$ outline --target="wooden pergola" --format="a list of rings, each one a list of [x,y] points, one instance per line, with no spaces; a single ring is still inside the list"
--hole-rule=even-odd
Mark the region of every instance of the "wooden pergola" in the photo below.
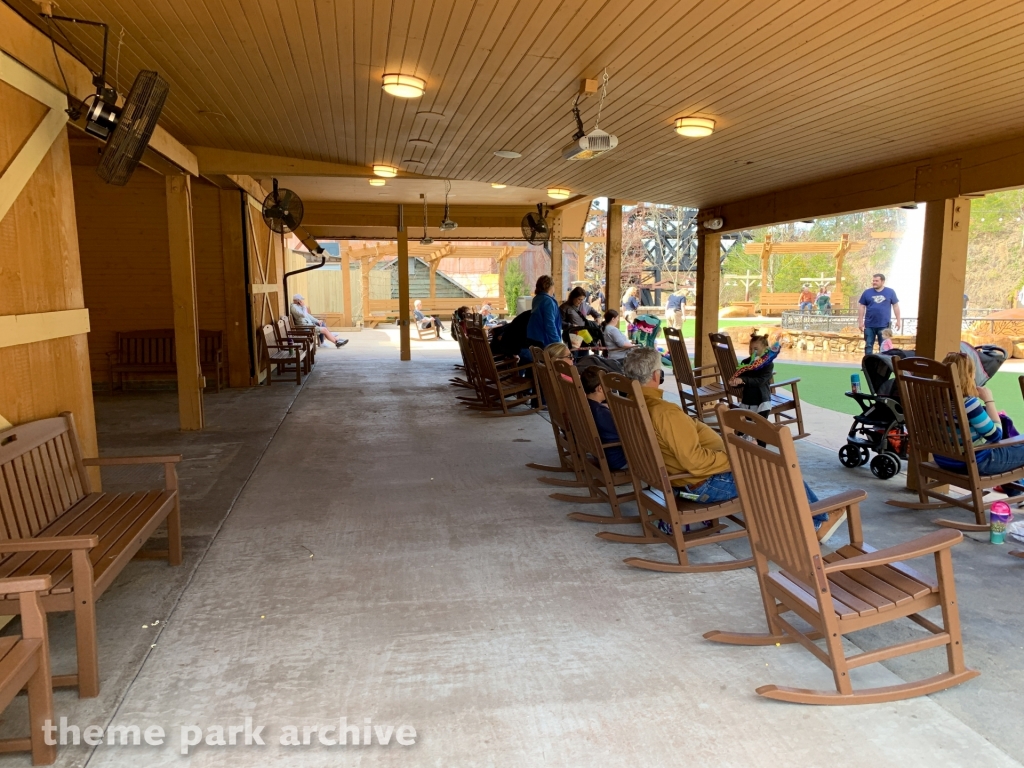
[[[763,242],[749,242],[744,244],[744,253],[751,255],[759,255],[761,268],[761,286],[764,291],[768,285],[771,256],[781,254],[817,254],[828,253],[832,254],[835,264],[834,288],[832,292],[832,300],[835,305],[842,301],[842,271],[845,258],[848,254],[861,251],[865,246],[866,242],[850,241],[849,234],[843,233],[839,242],[775,242],[771,233],[767,233]]]

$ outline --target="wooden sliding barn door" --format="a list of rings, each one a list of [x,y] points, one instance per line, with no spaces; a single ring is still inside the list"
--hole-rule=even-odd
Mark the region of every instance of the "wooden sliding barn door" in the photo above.
[[[251,326],[254,367],[254,384],[261,383],[267,374],[267,357],[263,334],[263,327],[276,321],[285,312],[286,298],[281,295],[281,277],[283,273],[283,236],[273,233],[265,224],[262,214],[262,203],[247,195],[246,218],[246,241],[249,278],[249,299],[252,322]]]

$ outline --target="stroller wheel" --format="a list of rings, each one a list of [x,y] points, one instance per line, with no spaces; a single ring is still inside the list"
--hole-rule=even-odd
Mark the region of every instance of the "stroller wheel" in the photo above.
[[[866,461],[859,446],[847,444],[841,447],[838,453],[839,459],[842,465],[849,468],[853,468],[861,466]]]
[[[891,453],[883,453],[875,456],[870,463],[870,468],[873,474],[877,477],[884,480],[889,479],[899,473],[901,466],[900,462],[896,455]]]
[[[860,463],[862,465],[867,464],[870,458],[870,452],[868,448],[864,447],[860,447],[861,456]]]

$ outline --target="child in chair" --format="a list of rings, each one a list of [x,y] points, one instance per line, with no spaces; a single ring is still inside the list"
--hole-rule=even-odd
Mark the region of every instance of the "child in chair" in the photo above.
[[[743,360],[728,384],[733,387],[742,387],[741,407],[766,416],[771,408],[771,398],[770,385],[774,372],[774,361],[782,349],[777,338],[774,343],[770,343],[768,335],[758,335],[756,328],[749,340],[749,357]]]

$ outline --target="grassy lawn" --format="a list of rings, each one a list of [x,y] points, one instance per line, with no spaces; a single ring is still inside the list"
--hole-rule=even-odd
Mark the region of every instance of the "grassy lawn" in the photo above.
[[[775,373],[777,380],[800,377],[799,391],[802,400],[818,406],[854,415],[861,411],[852,399],[845,397],[844,393],[849,390],[851,374],[860,370],[855,367],[839,367],[775,363]],[[1008,414],[1019,430],[1024,421],[1024,405],[1016,373],[999,372],[988,383],[999,409]],[[868,391],[862,373],[861,377],[864,391]]]
[[[780,322],[780,318],[762,318],[753,319],[746,318],[742,319],[719,319],[719,327],[744,326],[766,327],[772,325],[776,325]],[[683,321],[682,334],[684,338],[693,338],[696,332],[695,319],[691,317]],[[620,321],[619,327],[624,333],[626,329],[626,325],[625,321]],[[663,321],[661,328],[667,327]],[[663,334],[659,333],[659,338],[663,338]]]

